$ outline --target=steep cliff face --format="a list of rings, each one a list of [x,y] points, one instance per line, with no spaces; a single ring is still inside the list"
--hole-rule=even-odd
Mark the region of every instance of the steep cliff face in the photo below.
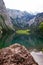
[[[9,29],[15,30],[13,28],[13,24],[11,22],[10,18],[8,14],[4,3],[3,0],[0,0],[0,26],[4,29],[6,30]]]

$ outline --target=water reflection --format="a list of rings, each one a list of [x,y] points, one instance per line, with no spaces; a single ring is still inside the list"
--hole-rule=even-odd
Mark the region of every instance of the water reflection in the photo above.
[[[7,35],[9,34],[4,35],[1,39],[0,37],[0,48],[6,47],[12,44],[17,43],[21,44],[28,48],[35,48],[39,49],[43,48],[43,38],[41,38],[31,35],[19,35],[14,33],[12,34]]]

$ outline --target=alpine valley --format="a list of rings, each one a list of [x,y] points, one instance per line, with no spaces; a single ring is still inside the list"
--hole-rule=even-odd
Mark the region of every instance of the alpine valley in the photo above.
[[[23,11],[12,9],[10,9],[6,8],[4,3],[3,0],[0,0],[0,48],[2,48],[6,47],[15,43],[17,43],[21,44],[25,46],[29,49],[32,49],[30,48],[35,49],[42,50],[43,48],[43,12],[39,13],[35,14],[37,15],[30,13],[26,12],[28,11]]]

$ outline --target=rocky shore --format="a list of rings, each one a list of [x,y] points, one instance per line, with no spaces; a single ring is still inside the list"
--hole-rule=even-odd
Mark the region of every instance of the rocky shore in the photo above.
[[[16,44],[12,45],[6,48],[0,49],[0,65],[38,65],[35,61],[31,55],[25,47],[19,44]]]

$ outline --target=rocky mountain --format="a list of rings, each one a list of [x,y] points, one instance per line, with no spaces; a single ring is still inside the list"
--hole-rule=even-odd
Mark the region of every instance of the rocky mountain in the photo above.
[[[33,18],[34,18],[35,15],[33,15],[25,11],[23,11],[12,9],[7,9],[9,16],[15,19],[18,18],[18,19],[22,19],[26,21],[28,21]]]
[[[19,44],[16,44],[12,45],[6,48],[2,49],[0,49],[0,65],[38,65],[35,61],[34,59],[27,49],[23,46]]]
[[[24,12],[22,11],[10,9],[7,9],[7,11],[12,21],[13,25],[17,27],[17,28],[26,29],[30,27],[31,25],[31,27],[38,26],[40,23],[41,22],[43,21],[43,12],[41,13],[39,13],[35,15],[29,13],[25,11]]]
[[[42,13],[38,13],[34,18],[30,20],[29,24],[30,26],[33,25],[37,26],[38,25],[42,22],[43,22],[43,11]]]
[[[18,28],[25,29],[29,28],[31,26],[35,26],[39,25],[39,23],[43,21],[43,13],[39,13],[36,15],[31,14],[25,11],[24,12],[22,11],[10,9],[6,9],[5,5],[3,1],[4,0],[0,0],[0,32],[1,30],[1,29],[5,29],[6,30],[10,29],[14,30],[15,26]]]
[[[35,32],[33,33],[37,35],[42,38],[43,38],[43,13],[39,13],[31,20],[30,20],[29,24],[31,25],[29,26],[32,32]]]
[[[14,30],[13,27],[13,25],[9,16],[4,3],[3,0],[0,0],[0,26],[1,28],[6,30],[7,32],[9,28],[9,30]]]
[[[12,9],[7,9],[8,12],[10,17],[11,17],[12,22],[14,25],[15,26],[16,26],[23,29],[24,28],[28,28],[29,27],[28,22],[36,16],[25,11],[14,10]]]

